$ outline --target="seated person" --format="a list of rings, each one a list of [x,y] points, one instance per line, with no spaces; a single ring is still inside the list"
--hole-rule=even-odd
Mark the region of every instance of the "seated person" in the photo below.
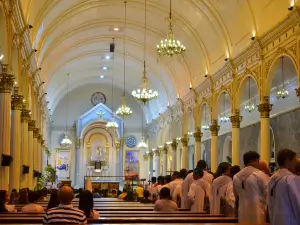
[[[60,203],[58,207],[53,208],[47,211],[43,219],[43,224],[86,224],[87,222],[86,216],[82,210],[74,208],[72,204],[71,205],[73,198],[74,200],[74,195],[72,190],[69,186],[64,186],[59,189],[58,194],[58,199]]]
[[[169,188],[165,187],[163,187],[160,192],[160,200],[155,201],[154,210],[155,211],[171,212],[178,211],[178,209],[177,204],[173,201],[169,199],[171,199],[170,190]]]
[[[81,193],[79,201],[79,209],[83,211],[87,218],[91,218],[95,219],[99,218],[99,213],[95,210],[92,208],[94,207],[93,194],[88,190],[86,190]]]
[[[30,191],[28,195],[29,201],[31,203],[23,207],[21,211],[24,213],[44,213],[44,208],[36,203],[38,202],[40,196],[38,192],[32,191]]]
[[[140,201],[145,197],[143,195],[144,189],[142,184],[139,184],[136,189],[135,192],[136,190],[137,196],[137,200]]]
[[[93,198],[99,198],[102,196],[100,196],[98,188],[94,188],[93,191]]]
[[[149,199],[150,195],[150,192],[147,190],[146,189],[143,193],[144,198],[139,202],[142,203],[152,203],[152,200]]]
[[[118,197],[118,199],[124,200],[127,196],[127,191],[124,187],[122,194],[121,193]]]
[[[0,190],[0,212],[17,212],[17,210],[16,210],[14,205],[7,205],[9,204],[6,204],[10,202],[10,198],[9,193],[5,190]]]

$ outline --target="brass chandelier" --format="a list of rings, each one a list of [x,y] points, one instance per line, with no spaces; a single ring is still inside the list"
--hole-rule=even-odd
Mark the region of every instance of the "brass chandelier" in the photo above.
[[[289,97],[289,93],[287,89],[285,87],[284,72],[284,56],[282,56],[281,59],[281,69],[282,87],[281,89],[278,85],[277,88],[276,98],[279,100],[280,98],[284,99],[288,97]]]
[[[256,106],[254,95],[252,98],[251,95],[251,90],[250,79],[252,78],[248,77],[248,101],[244,108],[246,109],[244,110],[250,113],[255,110],[255,104]]]
[[[171,57],[174,55],[184,55],[182,54],[186,51],[186,47],[178,40],[175,40],[173,30],[173,21],[171,4],[171,0],[170,1],[170,10],[168,19],[169,21],[169,31],[167,35],[167,38],[163,40],[161,40],[160,44],[157,45],[157,51],[158,57],[165,56]]]
[[[68,89],[69,85],[69,72],[67,75],[67,89],[66,104],[66,130],[64,134],[63,133],[63,138],[61,142],[62,145],[72,145],[72,141],[71,140],[68,136],[68,131],[67,127],[68,119],[68,101],[69,89],[68,91],[69,87]]]
[[[140,101],[145,104],[146,103],[158,97],[158,92],[148,87],[148,79],[146,75],[147,74],[146,67],[146,23],[146,17],[147,7],[146,0],[145,1],[145,24],[144,29],[145,27],[144,36],[144,64],[142,82],[140,88],[137,89],[132,91],[132,95],[136,100]]]
[[[125,84],[126,66],[125,46],[126,46],[126,34],[127,16],[126,6],[127,2],[125,1],[124,0],[125,6],[125,33],[123,41],[123,45],[124,59],[124,89],[122,99],[122,105],[117,109],[116,114],[120,116],[127,116],[132,114],[132,110],[126,105],[125,88]]]

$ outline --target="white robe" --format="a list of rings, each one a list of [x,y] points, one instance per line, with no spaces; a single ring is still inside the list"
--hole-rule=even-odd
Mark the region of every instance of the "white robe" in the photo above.
[[[184,180],[182,184],[182,195],[181,208],[189,208],[188,200],[188,196],[187,195],[189,191],[190,186],[194,181],[193,177],[193,173],[191,173],[187,175],[187,176]],[[211,185],[213,180],[213,175],[212,175],[206,171],[204,171],[204,174],[202,178],[200,178],[206,181]]]
[[[272,225],[300,225],[300,191],[299,193],[300,186],[300,182],[299,178],[286,169],[280,169],[274,174],[270,180],[268,187],[268,199],[269,203],[268,205],[269,211],[270,221]]]
[[[211,187],[209,183],[202,179],[198,179],[191,184],[190,189],[188,193],[188,202],[191,209],[191,212],[203,212],[204,204],[204,200],[205,194],[208,196],[210,204],[211,204]]]
[[[234,197],[233,191],[231,188],[232,193],[229,192],[231,191],[228,191],[229,186],[232,184],[232,180],[231,177],[224,175],[223,175],[213,180],[212,187],[212,198],[211,209],[210,213],[213,214],[220,214],[220,201],[221,197],[225,197],[228,203],[233,201],[234,203],[235,199]],[[234,199],[230,199],[230,198],[234,198]]]
[[[177,197],[180,197],[181,199],[181,188],[183,181],[183,179],[177,179],[173,180],[173,181],[169,183],[170,191],[171,196],[173,201],[176,202],[177,202]]]
[[[238,173],[234,176],[233,180],[233,184],[235,195],[239,197],[239,208],[238,213],[239,223],[255,224],[256,225],[264,223],[266,218],[266,209],[267,187],[269,179],[266,174],[251,166],[249,166],[244,168]],[[244,183],[244,190],[242,187],[242,183]]]

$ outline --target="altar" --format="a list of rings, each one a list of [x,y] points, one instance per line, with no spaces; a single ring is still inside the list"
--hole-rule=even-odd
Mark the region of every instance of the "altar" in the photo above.
[[[96,188],[100,191],[100,194],[104,197],[118,197],[119,186],[119,182],[115,181],[103,181],[99,180],[101,181],[92,181],[92,185],[93,191],[95,187]]]

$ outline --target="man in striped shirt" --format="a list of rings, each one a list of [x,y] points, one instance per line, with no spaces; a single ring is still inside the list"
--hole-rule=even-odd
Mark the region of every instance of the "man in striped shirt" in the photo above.
[[[85,216],[84,212],[80,210],[73,207],[71,203],[74,197],[74,196],[73,192],[71,188],[67,186],[64,186],[58,190],[58,197],[60,204],[59,206],[51,209],[47,211],[44,217],[43,222],[45,224],[49,224],[53,223],[58,224],[86,224],[87,222],[86,216]]]

